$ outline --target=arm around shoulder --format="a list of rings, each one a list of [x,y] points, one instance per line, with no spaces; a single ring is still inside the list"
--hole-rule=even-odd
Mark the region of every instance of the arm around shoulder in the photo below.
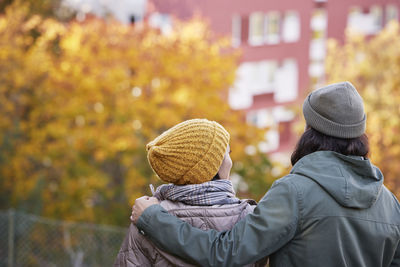
[[[259,203],[254,211],[234,226],[232,230],[225,232],[218,232],[214,230],[205,231],[195,228],[171,215],[159,205],[153,205],[146,209],[138,220],[137,227],[160,248],[189,262],[204,266],[240,266],[254,262],[276,251],[292,239],[297,229],[298,215],[298,192],[292,183],[284,178],[275,183]]]

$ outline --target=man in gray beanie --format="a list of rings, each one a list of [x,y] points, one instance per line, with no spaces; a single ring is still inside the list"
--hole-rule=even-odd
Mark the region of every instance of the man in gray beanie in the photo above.
[[[343,82],[326,86],[310,94],[305,100],[303,106],[303,112],[307,125],[322,133],[331,136],[342,138],[356,138],[363,135],[365,131],[366,121],[366,117],[363,106],[363,100],[351,83],[347,82]]]
[[[331,267],[359,266],[368,267],[400,266],[400,205],[397,199],[383,184],[383,176],[379,169],[371,163],[367,157],[369,152],[368,140],[365,134],[366,118],[362,99],[352,84],[347,81],[330,85],[316,90],[308,95],[303,104],[303,112],[307,126],[291,157],[293,167],[290,174],[276,181],[260,201],[253,213],[248,215],[230,231],[220,232],[213,230],[205,231],[195,228],[171,215],[161,207],[155,199],[147,197],[137,199],[133,208],[131,218],[144,235],[164,250],[180,257],[186,261],[202,266],[243,266],[266,256],[270,257],[270,266]]]

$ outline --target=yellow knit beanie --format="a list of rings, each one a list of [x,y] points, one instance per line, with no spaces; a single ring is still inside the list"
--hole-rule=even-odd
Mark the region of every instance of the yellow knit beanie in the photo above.
[[[191,119],[178,124],[163,133],[146,146],[148,153],[147,157],[152,168],[161,180],[179,185],[190,184],[196,184],[210,181],[217,173],[222,163],[229,141],[230,135],[221,125],[214,121],[210,121],[206,119]]]

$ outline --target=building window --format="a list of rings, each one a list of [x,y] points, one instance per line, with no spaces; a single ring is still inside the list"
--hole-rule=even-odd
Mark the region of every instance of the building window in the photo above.
[[[309,74],[313,80],[313,83],[318,83],[324,81],[324,62],[326,54],[326,42],[327,20],[327,14],[326,9],[320,8],[313,11],[310,23],[311,29],[312,37],[310,41],[309,53],[310,61],[309,70]],[[355,11],[358,12],[358,10]]]
[[[253,95],[273,92],[276,80],[276,76],[278,64],[276,61],[263,60],[265,61],[252,62],[248,62],[242,63],[239,67],[237,71],[237,75],[236,86],[241,87],[245,90]]]
[[[370,10],[370,16],[372,17],[372,21],[373,27],[372,33],[376,33],[380,31],[382,29],[383,19],[383,12],[382,7],[378,6],[372,6]]]
[[[299,40],[300,36],[300,21],[299,14],[295,11],[289,11],[285,13],[283,22],[282,37],[285,42],[295,42]]]
[[[319,61],[314,61],[310,63],[308,71],[309,71],[309,75],[314,78],[318,78],[323,76],[325,72],[324,63],[325,62]]]
[[[326,55],[326,47],[325,42],[326,42],[324,38],[320,38],[321,35],[323,35],[323,33],[317,32],[313,32],[313,38],[310,42],[310,47],[309,54],[310,58],[312,61],[316,61],[320,60],[322,61],[325,59]]]
[[[366,31],[362,29],[363,15],[361,8],[357,6],[354,6],[350,8],[347,19],[347,28],[350,30],[358,32],[362,32]]]
[[[251,93],[247,91],[245,87],[244,87],[238,84],[240,83],[235,83],[233,87],[230,88],[229,92],[228,101],[231,108],[235,110],[245,109],[250,107],[253,103],[253,97]]]
[[[278,149],[279,147],[280,139],[279,130],[277,126],[276,126],[273,128],[269,129],[265,135],[265,141],[261,142],[260,142],[258,146],[261,152],[267,153]]]
[[[257,114],[258,115],[256,111],[249,111],[246,115],[247,123],[252,124],[250,125],[258,126],[258,118]]]
[[[368,12],[362,12],[360,7],[354,7],[350,9],[348,17],[347,26],[350,31],[362,34],[368,35],[375,34],[381,30],[383,25],[383,12],[382,7],[374,5],[370,8]]]
[[[265,139],[258,144],[259,150],[264,153],[270,152],[279,149],[280,144],[284,144],[289,141],[291,136],[290,129],[290,124],[295,117],[294,112],[282,106],[277,106],[269,110],[265,108],[261,109],[248,111],[246,115],[247,122],[260,128],[268,128],[268,130],[265,134]],[[286,126],[284,129],[287,132],[280,132],[281,125]],[[285,139],[281,139],[282,136]],[[251,150],[255,150],[252,147]]]
[[[160,29],[163,34],[169,34],[172,30],[172,21],[170,15],[166,14],[159,13],[155,12],[149,17],[149,24],[151,27]]]
[[[274,44],[279,43],[280,39],[280,14],[277,12],[270,12],[265,16],[264,23],[264,37],[265,43],[270,44]]]
[[[322,38],[326,37],[324,35],[326,31],[327,25],[327,15],[325,10],[323,9],[315,9],[312,14],[311,21],[310,25],[313,32],[313,33],[317,32],[317,36],[314,35],[313,38]]]
[[[392,20],[396,20],[396,22],[399,18],[398,14],[398,10],[397,6],[393,5],[389,5],[387,6],[386,7],[386,23]]]
[[[249,44],[254,46],[263,44],[263,22],[264,16],[262,12],[255,12],[250,15],[249,20]]]
[[[241,42],[241,19],[240,15],[233,15],[232,20],[232,44],[235,48],[236,47],[240,46]]]
[[[276,81],[276,77],[278,66],[278,65],[277,61],[265,61],[266,67],[266,73],[263,73],[263,75],[267,74],[266,75],[267,80],[266,81],[267,88],[270,87],[274,87]]]
[[[277,61],[269,60],[262,60],[264,61],[252,62],[243,62],[238,68],[236,74],[236,79],[234,85],[230,90],[229,95],[229,103],[232,109],[242,109],[249,108],[253,102],[253,96],[268,93],[273,93],[275,89],[277,80],[277,75],[279,71]]]
[[[296,99],[298,95],[298,65],[296,59],[285,59],[282,64],[278,71],[276,76],[276,80],[274,88],[274,100],[279,103],[292,101]]]
[[[273,11],[266,14],[260,12],[256,12],[251,14],[249,18],[249,44],[255,46],[266,44],[276,44],[280,42],[281,34],[281,20],[279,12]],[[289,41],[296,40],[299,38],[299,34],[300,30],[298,15],[293,13],[289,14],[287,30],[286,36]]]
[[[257,110],[253,110],[248,112],[246,116],[247,116],[247,122],[260,128],[270,127],[274,125],[274,119],[271,113],[268,109],[261,109]]]
[[[361,7],[357,6],[354,6],[350,8],[348,15],[348,20],[350,20],[355,19],[363,14]]]

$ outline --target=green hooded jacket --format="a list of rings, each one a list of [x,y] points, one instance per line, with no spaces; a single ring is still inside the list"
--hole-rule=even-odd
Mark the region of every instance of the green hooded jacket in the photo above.
[[[205,231],[197,229],[169,214],[159,205],[153,205],[146,209],[138,220],[137,227],[159,247],[188,261],[201,266],[241,266],[269,255],[271,267],[288,267],[292,266],[307,267],[346,267],[367,267],[400,266],[400,204],[393,194],[383,184],[383,176],[379,169],[362,157],[346,156],[330,151],[319,151],[306,156],[296,163],[290,174],[276,181],[259,203],[252,214],[248,215],[234,226],[232,230],[224,232],[212,230]]]

